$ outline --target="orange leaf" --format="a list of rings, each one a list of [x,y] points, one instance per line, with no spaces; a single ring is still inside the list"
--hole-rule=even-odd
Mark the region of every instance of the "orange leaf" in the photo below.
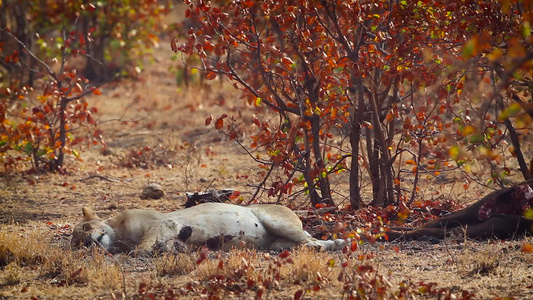
[[[531,244],[526,243],[522,245],[521,251],[527,253],[533,253],[533,245]]]
[[[217,76],[218,75],[214,72],[208,72],[206,76],[206,77],[208,80],[212,80],[216,78]]]
[[[223,118],[218,118],[215,123],[215,129],[217,129],[217,130],[222,128],[223,126]]]
[[[350,249],[353,253],[354,252],[356,251],[358,247],[356,242],[354,241],[353,240],[350,248]]]
[[[239,197],[240,195],[240,191],[235,191],[232,193],[233,194],[229,196],[229,199],[235,199]]]
[[[93,94],[97,95],[101,95],[102,94],[101,91],[95,88],[92,92]]]

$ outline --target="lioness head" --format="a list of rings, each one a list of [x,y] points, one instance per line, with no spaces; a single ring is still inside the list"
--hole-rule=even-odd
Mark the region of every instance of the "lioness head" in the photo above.
[[[100,218],[90,209],[85,206],[82,210],[83,214],[83,218],[81,222],[74,227],[72,235],[71,244],[71,249],[78,249],[82,247],[87,247],[96,244],[101,246],[109,251],[114,233],[111,227],[100,220]]]

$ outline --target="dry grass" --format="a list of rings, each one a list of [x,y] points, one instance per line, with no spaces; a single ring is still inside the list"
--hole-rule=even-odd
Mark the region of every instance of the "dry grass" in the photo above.
[[[150,259],[140,259],[122,255],[110,256],[95,248],[72,252],[68,247],[68,240],[65,236],[47,228],[34,227],[30,222],[32,230],[24,231],[20,225],[6,226],[0,233],[0,291],[0,297],[19,297],[34,296],[42,298],[62,297],[79,299],[141,296],[193,298],[204,297],[211,299],[234,298],[251,298],[261,295],[265,299],[281,299],[292,298],[295,294],[313,298],[339,298],[359,295],[370,298],[383,299],[402,297],[431,297],[441,294],[470,295],[475,292],[477,298],[490,298],[498,296],[514,296],[526,299],[531,293],[531,266],[533,259],[530,253],[521,251],[522,245],[532,243],[532,238],[515,242],[457,243],[451,241],[438,245],[419,243],[408,243],[396,245],[361,245],[356,251],[334,252],[319,252],[304,247],[281,253],[247,250],[234,250],[230,252],[199,252],[161,255]],[[207,259],[198,261],[205,254]]]
[[[16,291],[27,292],[27,287],[37,285],[34,292],[38,295],[53,287],[73,287],[86,286],[104,291],[117,289],[123,283],[121,268],[116,261],[96,249],[72,252],[65,243],[53,245],[50,241],[50,232],[29,231],[31,232],[0,232],[0,255],[1,259],[0,264],[5,266],[0,276],[2,280],[1,284],[5,286],[12,286],[11,292]],[[0,295],[6,297],[15,295],[6,290]]]

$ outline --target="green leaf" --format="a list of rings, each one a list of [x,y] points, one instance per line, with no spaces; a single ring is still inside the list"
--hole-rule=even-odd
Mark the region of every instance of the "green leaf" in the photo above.
[[[510,105],[503,110],[498,117],[499,122],[500,121],[504,121],[518,113],[521,109],[521,107],[519,103],[514,103]]]
[[[528,21],[524,21],[522,24],[521,30],[522,32],[522,36],[526,39],[528,39],[531,35],[531,31],[532,29],[529,22]]]
[[[33,144],[31,142],[27,142],[24,146],[24,152],[28,154],[31,154],[33,150]]]
[[[46,150],[40,149],[42,150],[37,151],[36,156],[40,157],[45,155],[47,153]]]
[[[474,39],[471,39],[466,42],[461,50],[461,56],[466,59],[470,58],[476,55],[475,52],[475,47],[476,41],[475,43]]]
[[[470,138],[470,143],[479,144],[483,143],[485,141],[485,137],[483,133],[481,132],[475,132]]]
[[[524,217],[528,219],[533,219],[533,209],[529,209],[524,212]]]

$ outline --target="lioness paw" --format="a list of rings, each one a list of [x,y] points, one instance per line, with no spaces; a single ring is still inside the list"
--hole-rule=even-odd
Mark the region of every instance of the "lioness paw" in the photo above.
[[[137,258],[145,258],[153,256],[153,252],[152,249],[146,249],[138,248],[130,252],[130,255]]]
[[[346,241],[342,239],[337,239],[333,240],[314,240],[307,243],[306,245],[310,247],[314,247],[318,249],[319,250],[330,250],[328,251],[340,250],[346,245]]]

